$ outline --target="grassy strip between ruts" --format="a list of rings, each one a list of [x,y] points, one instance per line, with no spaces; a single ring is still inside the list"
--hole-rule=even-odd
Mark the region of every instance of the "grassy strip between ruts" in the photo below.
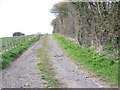
[[[1,58],[0,63],[0,69],[4,69],[5,68],[13,61],[22,54],[22,52],[29,48],[35,41],[39,40],[40,35],[38,35],[36,36],[30,40],[25,42],[21,44],[15,48],[5,52],[1,53],[0,58]]]
[[[47,52],[48,52],[47,48],[48,50],[48,45],[47,47],[48,43],[47,45],[48,36],[45,36],[43,42],[42,46],[39,50],[38,48],[38,56],[40,59],[40,63],[38,63],[38,67],[42,74],[42,76],[41,76],[43,80],[47,81],[46,82],[47,87],[46,85],[46,87],[58,88],[60,85],[60,84],[56,78],[55,79],[55,74],[53,66],[52,68],[52,63]]]
[[[101,77],[102,77],[102,79],[108,82],[112,85],[114,86],[118,86],[118,60],[114,59],[116,60],[112,59],[112,60],[109,58],[104,54],[100,54],[96,53],[94,49],[90,48],[85,48],[81,47],[77,44],[76,44],[69,40],[64,38],[65,37],[59,36],[61,35],[54,34],[53,36],[64,50],[70,57],[78,63],[79,63],[85,66],[88,70],[92,71]]]

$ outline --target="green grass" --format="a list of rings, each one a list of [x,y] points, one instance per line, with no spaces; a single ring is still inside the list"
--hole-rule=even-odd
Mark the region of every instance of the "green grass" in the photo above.
[[[15,36],[15,37],[2,37],[2,38],[0,38],[0,46],[1,48],[0,48],[0,52],[6,51],[7,49],[9,49],[14,46],[13,45],[15,46],[15,45],[19,45],[22,42],[22,43],[25,42],[25,40],[29,39],[30,37],[32,37],[32,36]],[[29,38],[28,37],[29,37]]]
[[[35,37],[29,41],[27,41],[19,45],[15,48],[5,52],[0,53],[0,69],[4,69],[5,68],[13,61],[22,54],[22,52],[26,50],[28,48],[36,41],[39,39],[39,35]]]
[[[47,83],[47,87],[57,88],[60,87],[60,83],[58,81],[55,77],[55,72],[53,66],[52,68],[52,63],[49,56],[47,52],[48,52],[47,47],[48,49],[47,42],[47,36],[46,36],[43,41],[42,47],[38,50],[38,57],[40,57],[40,64],[38,64],[38,67],[42,74],[42,76],[41,76],[43,80],[47,81],[46,85]]]
[[[99,76],[104,80],[114,86],[118,86],[118,60],[109,58],[104,54],[96,53],[94,49],[90,48],[85,48],[81,47],[77,44],[76,44],[69,40],[64,38],[61,36],[56,34],[56,35],[54,34],[53,36],[64,50],[70,57],[78,63],[83,65],[86,68],[91,71],[95,73]]]

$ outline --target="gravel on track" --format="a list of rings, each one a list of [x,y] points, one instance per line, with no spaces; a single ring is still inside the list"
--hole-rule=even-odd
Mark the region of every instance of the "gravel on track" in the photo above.
[[[44,84],[42,80],[41,81],[40,72],[38,68],[37,69],[37,64],[39,61],[37,57],[37,49],[41,47],[41,43],[42,41],[41,39],[37,42],[31,47],[26,51],[16,60],[8,67],[6,69],[2,70],[2,88],[43,88],[44,86]]]
[[[101,81],[97,78],[94,76],[90,76],[92,75],[88,72],[84,70],[78,68],[76,64],[71,59],[65,55],[62,49],[52,37],[53,36],[49,36],[48,41],[49,45],[48,43],[49,47],[49,51],[51,58],[51,59],[53,62],[54,67],[56,70],[56,76],[60,82],[65,86],[62,87],[69,88],[106,88],[110,86],[108,85],[106,85],[106,83],[102,81]]]
[[[106,84],[106,83],[102,81],[96,76],[92,75],[91,73],[86,70],[82,69],[84,68],[80,68],[67,56],[66,56],[63,50],[53,38],[52,35],[49,35],[48,38],[48,50],[49,58],[53,61],[50,61],[54,64],[52,64],[56,73],[55,76],[59,81],[61,84],[63,88],[110,88],[110,86]],[[44,88],[45,86],[44,82],[41,78],[41,73],[37,66],[38,63],[40,63],[39,59],[38,61],[37,52],[38,48],[40,48],[42,44],[44,36],[42,38],[26,51],[16,60],[8,67],[0,72],[1,73],[2,71],[2,88]],[[1,80],[1,75],[0,77],[0,82]]]

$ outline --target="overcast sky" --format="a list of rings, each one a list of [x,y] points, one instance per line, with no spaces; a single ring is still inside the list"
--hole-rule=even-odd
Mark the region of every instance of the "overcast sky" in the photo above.
[[[56,17],[54,15],[50,13],[50,10],[54,4],[60,1],[64,1],[62,0],[0,0],[0,37],[12,36],[13,33],[18,31],[22,32],[26,34],[33,34],[38,32],[45,33],[52,33],[53,28],[50,25],[51,21]]]

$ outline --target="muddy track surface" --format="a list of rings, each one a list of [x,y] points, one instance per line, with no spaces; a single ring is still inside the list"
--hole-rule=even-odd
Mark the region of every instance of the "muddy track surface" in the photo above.
[[[48,41],[49,49],[52,62],[53,60],[53,65],[56,70],[56,76],[58,79],[63,85],[63,87],[72,88],[105,88],[110,87],[104,83],[106,82],[101,81],[97,78],[96,77],[91,75],[89,72],[79,69],[75,63],[69,58],[65,55],[62,49],[63,48],[60,48],[56,41],[51,37],[53,36],[49,36]]]
[[[40,72],[37,68],[38,59],[37,58],[37,49],[41,47],[42,43],[41,45],[42,40],[42,39],[37,42],[31,47],[26,51],[15,61],[7,68],[2,71],[2,88],[42,88],[44,85],[40,77]]]

